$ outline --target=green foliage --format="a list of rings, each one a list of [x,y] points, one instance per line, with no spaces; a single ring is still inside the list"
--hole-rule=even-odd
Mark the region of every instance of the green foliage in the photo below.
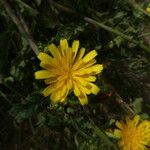
[[[20,122],[26,119],[32,118],[32,117],[37,115],[42,111],[46,109],[50,104],[48,100],[44,100],[43,96],[42,96],[38,94],[32,94],[28,96],[27,96],[23,102],[18,104],[15,104],[10,111],[10,114],[15,117],[15,120],[16,118],[17,122]]]
[[[150,83],[149,79],[150,73],[150,69],[149,54],[140,47],[140,42],[150,47],[149,26],[149,17],[133,6],[126,0],[94,0],[62,0],[51,2],[52,1],[36,0],[31,1],[25,0],[15,0],[9,2],[18,18],[22,16],[30,30],[40,51],[46,51],[46,46],[52,42],[58,45],[60,38],[67,38],[70,44],[75,39],[80,39],[80,45],[86,48],[87,52],[92,49],[96,49],[98,53],[97,61],[104,64],[105,68],[101,76],[98,76],[97,83],[102,89],[99,95],[95,96],[89,96],[89,104],[87,107],[88,113],[80,106],[78,101],[73,94],[69,95],[67,101],[63,104],[55,104],[51,103],[50,99],[43,97],[40,93],[45,86],[43,82],[34,80],[34,72],[39,70],[39,61],[28,44],[22,33],[19,33],[18,28],[12,21],[0,1],[0,91],[1,134],[3,140],[0,146],[6,149],[31,149],[36,150],[47,149],[58,150],[62,149],[93,150],[106,150],[113,149],[107,138],[100,133],[94,130],[91,124],[90,118],[100,130],[105,131],[114,125],[115,120],[123,118],[126,114],[119,104],[115,101],[115,97],[109,96],[113,87],[130,107],[144,118],[149,119],[150,111]],[[136,41],[138,44],[130,42],[120,36],[91,24],[85,21],[83,17],[89,17],[93,19],[125,34]],[[139,6],[145,9],[149,3],[138,1]]]

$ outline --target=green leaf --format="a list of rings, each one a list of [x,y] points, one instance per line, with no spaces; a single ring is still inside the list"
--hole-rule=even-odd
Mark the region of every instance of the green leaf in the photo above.
[[[38,7],[39,5],[40,7],[40,5],[42,2],[42,0],[35,0],[35,1]]]
[[[11,115],[14,116],[17,121],[18,122],[22,122],[24,120],[29,119],[35,115],[41,112],[49,106],[49,101],[45,100],[44,99],[42,95],[34,93],[34,94],[29,95],[24,102],[24,103],[15,104],[11,109],[10,112]]]
[[[142,105],[143,99],[141,98],[136,98],[132,105],[133,105],[133,108],[136,113],[141,113],[142,111]]]

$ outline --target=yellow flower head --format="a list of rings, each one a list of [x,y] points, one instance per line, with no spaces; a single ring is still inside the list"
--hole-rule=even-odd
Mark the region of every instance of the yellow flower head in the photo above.
[[[148,6],[146,9],[147,12],[150,13],[150,2]]]
[[[81,104],[84,105],[88,103],[87,95],[93,93],[91,94],[96,94],[99,92],[99,88],[94,84],[93,83],[96,79],[95,75],[101,72],[103,68],[104,67],[100,64],[96,64],[95,66],[96,60],[94,59],[98,53],[94,50],[93,50],[84,56],[85,52],[85,48],[81,48],[78,52],[79,46],[79,41],[77,40],[74,41],[71,47],[68,46],[68,43],[66,39],[62,39],[64,40],[60,40],[60,46],[56,47],[53,43],[48,46],[49,52],[50,52],[52,56],[42,52],[39,53],[38,57],[41,61],[40,66],[44,69],[39,71],[35,72],[35,78],[38,79],[44,79],[47,86],[42,93],[45,97],[50,95],[50,99],[54,102],[63,102],[66,98],[69,92],[69,91],[73,90],[74,93],[78,98]]]
[[[128,117],[127,117],[125,122],[122,121],[118,122],[117,120],[116,125],[119,128],[114,130],[114,135],[118,137],[119,139],[119,140],[118,144],[121,149],[122,150],[149,150],[150,148],[150,121],[146,120],[140,122],[140,118],[137,114],[133,119],[131,119]]]

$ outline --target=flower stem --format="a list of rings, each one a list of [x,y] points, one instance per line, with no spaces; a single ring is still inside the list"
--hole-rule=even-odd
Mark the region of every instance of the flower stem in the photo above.
[[[120,36],[125,39],[129,41],[130,42],[134,43],[140,47],[147,52],[150,53],[150,47],[149,47],[144,44],[138,42],[138,41],[131,39],[133,38],[115,29],[113,29],[113,28],[106,25],[102,23],[96,21],[88,17],[84,17],[84,20],[90,23],[98,26],[108,31]],[[49,3],[60,9],[69,13],[76,14],[78,14],[76,11],[72,10],[69,8],[58,3],[53,1],[54,0],[49,0]],[[136,6],[134,4],[134,7],[138,8],[139,10],[148,16],[150,16],[147,12],[142,9],[137,3]]]
[[[73,126],[81,136],[87,139],[90,139],[90,136],[89,136],[80,129],[77,124],[74,120],[72,116],[70,116],[71,121]]]
[[[1,0],[0,2],[2,3],[8,15],[16,25],[19,31],[25,39],[30,47],[37,56],[39,52],[37,45],[35,44],[37,43],[35,43],[33,38],[30,32],[29,33],[29,29],[25,22],[24,20],[23,22],[23,17],[21,22],[20,20],[15,13],[13,9],[12,9],[10,4],[5,0]]]
[[[128,4],[130,5],[141,12],[142,13],[149,17],[150,17],[150,14],[143,9],[142,10],[141,6],[136,3],[135,0],[127,0]]]
[[[113,148],[113,150],[118,150],[117,146],[112,142],[111,141],[103,131],[98,127],[97,126],[89,116],[88,113],[88,111],[85,105],[83,108],[83,109],[90,122],[91,126],[93,130],[106,144],[109,148]]]
[[[113,29],[113,28],[106,25],[102,23],[96,21],[88,17],[85,17],[84,20],[90,23],[98,26],[108,31],[120,36],[125,39],[129,41],[130,42],[135,43],[135,44],[140,46],[138,47],[142,47],[141,48],[149,53],[150,53],[150,47],[147,46],[143,44],[138,42],[138,41],[132,39],[132,37],[125,34],[115,29]]]
[[[92,126],[92,128],[99,137],[108,145],[110,146],[108,147],[112,147],[114,150],[118,150],[117,146],[113,143],[112,143],[104,132],[99,128],[95,125],[93,121],[90,121],[90,122]]]

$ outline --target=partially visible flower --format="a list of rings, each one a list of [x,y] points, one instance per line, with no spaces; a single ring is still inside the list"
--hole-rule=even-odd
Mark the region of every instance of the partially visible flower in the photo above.
[[[84,56],[85,52],[85,48],[81,48],[78,52],[79,46],[79,41],[77,40],[74,41],[71,47],[68,46],[68,43],[66,39],[62,39],[64,40],[60,40],[60,46],[56,47],[53,43],[48,46],[49,52],[50,52],[52,56],[42,52],[39,53],[38,57],[41,61],[40,66],[44,69],[39,71],[35,72],[35,78],[38,79],[43,79],[45,80],[45,84],[49,86],[42,92],[44,96],[49,96],[50,94],[50,99],[54,102],[64,102],[69,92],[73,90],[74,93],[78,98],[81,104],[84,105],[88,103],[88,100],[87,95],[91,94],[97,94],[100,90],[96,85],[91,82],[96,82],[96,78],[95,75],[103,71],[103,66],[100,64],[96,64],[95,66],[96,60],[94,59],[98,53],[94,50],[93,50]]]
[[[150,13],[150,7],[148,7],[147,6],[146,11]]]
[[[150,121],[146,120],[142,121],[140,121],[140,117],[137,115],[132,119],[131,119],[128,117],[126,117],[126,121],[117,121],[116,124],[116,126],[119,128],[114,130],[114,135],[119,138],[118,144],[121,150],[149,150],[150,148]]]
[[[150,4],[149,4],[146,9],[147,12],[150,13]]]

